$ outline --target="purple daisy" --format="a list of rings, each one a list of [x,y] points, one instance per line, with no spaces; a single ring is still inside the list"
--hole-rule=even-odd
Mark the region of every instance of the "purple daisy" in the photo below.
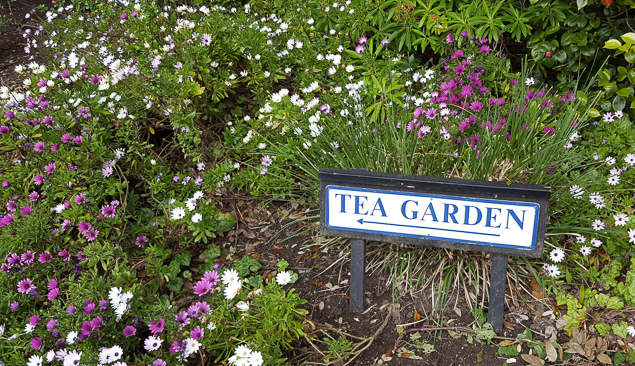
[[[154,321],[150,323],[149,328],[152,334],[156,334],[161,332],[163,331],[165,322],[163,318],[162,318],[157,321]]]
[[[38,258],[38,261],[41,263],[49,263],[52,259],[53,257],[51,253],[47,252],[43,253],[41,253]]]
[[[31,280],[27,278],[28,279],[23,280],[18,283],[18,291],[25,294],[37,288],[32,282]]]
[[[203,280],[206,280],[210,282],[212,287],[214,287],[219,281],[219,276],[217,272],[215,271],[207,271],[203,276]]]
[[[199,326],[198,326],[192,330],[190,334],[190,337],[196,340],[202,338],[204,334],[204,330]]]
[[[198,295],[199,297],[204,295],[208,293],[213,287],[211,283],[204,279],[200,281],[194,286],[194,293]]]
[[[115,217],[116,211],[114,207],[107,205],[103,207],[101,213],[106,217],[111,218]]]
[[[136,333],[136,328],[133,326],[128,326],[124,329],[123,333],[126,338],[128,338],[135,335]]]
[[[39,315],[34,315],[29,318],[29,323],[34,327],[38,325],[41,319]]]
[[[148,241],[146,236],[138,236],[140,237],[136,237],[136,245],[142,248],[144,247],[145,243],[149,242]]]
[[[80,222],[78,226],[78,228],[79,232],[84,233],[88,231],[91,227],[91,224],[86,222]]]
[[[50,289],[48,296],[47,295],[48,300],[52,301],[56,299],[59,294],[60,291],[59,288],[55,288],[51,290]]]
[[[91,242],[95,240],[97,237],[99,233],[99,231],[91,227],[88,231],[84,233],[85,237],[86,237],[87,241]]]

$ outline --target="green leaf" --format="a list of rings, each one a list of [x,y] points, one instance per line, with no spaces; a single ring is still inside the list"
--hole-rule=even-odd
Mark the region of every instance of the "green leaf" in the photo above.
[[[604,48],[609,49],[616,49],[623,45],[617,40],[615,39],[611,39],[607,41],[606,40],[604,47]]]
[[[577,3],[578,9],[582,9],[584,7],[588,4],[588,0],[577,0]]]
[[[609,327],[607,323],[601,322],[596,324],[595,323],[595,328],[598,333],[604,337],[608,337],[608,332],[610,328]]]
[[[619,323],[614,323],[612,326],[613,333],[617,335],[622,338],[626,338],[628,335],[627,331],[628,325],[625,321],[623,321]]]
[[[617,95],[613,100],[613,101],[612,105],[614,110],[623,110],[626,104],[626,100],[623,96],[619,95]]]
[[[279,261],[278,259],[277,266],[279,271],[285,271],[289,264],[286,260],[282,259],[280,259]]]
[[[203,252],[205,257],[205,262],[212,261],[221,256],[221,250],[219,246],[215,244],[211,243],[213,244],[208,245],[207,249]]]
[[[628,97],[630,93],[629,89],[627,88],[623,88],[616,91],[616,94],[624,97]]]
[[[180,253],[176,256],[175,257],[172,262],[173,263],[175,262],[181,264],[179,265],[187,266],[189,265],[192,257],[192,255],[189,251],[185,251],[181,253]]]
[[[184,283],[182,278],[178,277],[177,278],[168,282],[167,287],[170,290],[174,292],[176,292],[180,291]]]
[[[515,356],[518,355],[518,351],[516,346],[517,345],[513,344],[508,346],[498,348],[498,354],[503,355],[511,356]]]
[[[553,57],[558,63],[563,63],[565,62],[567,58],[567,53],[563,50],[561,50],[557,52]]]
[[[226,232],[230,230],[236,223],[236,221],[230,213],[223,214],[219,212],[216,216],[217,223],[216,227],[216,231],[222,232]]]
[[[624,42],[631,44],[635,44],[635,33],[631,32],[627,33],[626,33],[620,36]]]
[[[635,63],[635,50],[631,49],[629,49],[624,55],[626,60],[630,63]]]

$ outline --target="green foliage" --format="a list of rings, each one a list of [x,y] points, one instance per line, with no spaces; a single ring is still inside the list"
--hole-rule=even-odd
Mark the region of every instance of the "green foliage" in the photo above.
[[[352,350],[352,341],[348,340],[344,337],[341,336],[336,339],[328,338],[324,338],[324,343],[328,345],[328,352],[323,359],[327,362],[332,358],[334,358],[338,361],[346,360],[350,355],[346,354]]]

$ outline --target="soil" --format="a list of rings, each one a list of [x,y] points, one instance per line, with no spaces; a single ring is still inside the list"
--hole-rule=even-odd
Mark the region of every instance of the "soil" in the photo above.
[[[42,12],[36,9],[38,5],[51,5],[51,0],[0,0],[0,86],[5,86],[18,90],[22,87],[21,76],[14,71],[15,66],[28,64],[29,62],[38,61],[36,54],[26,54],[24,50],[25,42],[23,34],[26,29],[36,29],[37,20],[43,16]]]
[[[348,242],[341,240],[335,244],[329,244],[330,238],[321,237],[318,232],[319,221],[312,217],[318,213],[315,209],[295,202],[263,204],[260,200],[222,190],[222,197],[218,197],[219,206],[236,217],[238,222],[233,230],[217,238],[216,242],[227,254],[235,249],[234,260],[249,255],[260,260],[263,266],[261,272],[266,281],[276,276],[277,260],[284,259],[290,264],[289,268],[300,276],[292,287],[307,302],[303,307],[308,311],[305,332],[316,336],[311,343],[306,339],[300,339],[288,356],[296,364],[304,363],[325,364],[316,348],[324,352],[328,347],[317,342],[329,336],[336,339],[344,335],[361,349],[368,345],[358,356],[338,364],[365,365],[502,365],[511,358],[515,358],[517,366],[526,364],[519,356],[502,356],[498,354],[498,345],[503,339],[496,339],[490,344],[454,332],[433,330],[440,327],[461,327],[472,329],[474,318],[461,291],[449,300],[441,313],[432,314],[430,289],[418,294],[404,296],[397,301],[393,301],[392,282],[388,280],[386,271],[367,269],[365,284],[366,300],[365,309],[362,313],[349,310],[350,270]],[[513,339],[528,326],[540,332],[549,325],[555,328],[555,316],[542,316],[550,307],[537,301],[527,301],[516,307],[509,297],[505,311],[506,319],[502,337]],[[424,353],[409,336],[422,327],[419,333],[422,341],[435,347],[433,352]],[[401,327],[408,335],[400,337],[397,325],[410,324]],[[361,343],[374,335],[374,342]],[[375,245],[368,245],[367,260],[371,249]],[[543,338],[534,332],[537,340]],[[394,348],[399,339],[399,346]]]

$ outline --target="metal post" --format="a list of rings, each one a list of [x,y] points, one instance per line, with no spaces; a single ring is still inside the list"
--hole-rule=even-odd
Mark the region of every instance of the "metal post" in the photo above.
[[[365,264],[365,240],[359,239],[351,239],[351,273],[350,296],[350,310],[360,312],[364,310],[364,286]]]
[[[503,325],[504,303],[506,291],[506,279],[508,260],[508,255],[493,253],[492,256],[492,261],[489,296],[489,304],[488,321],[492,326],[495,332],[499,335],[502,331]]]

